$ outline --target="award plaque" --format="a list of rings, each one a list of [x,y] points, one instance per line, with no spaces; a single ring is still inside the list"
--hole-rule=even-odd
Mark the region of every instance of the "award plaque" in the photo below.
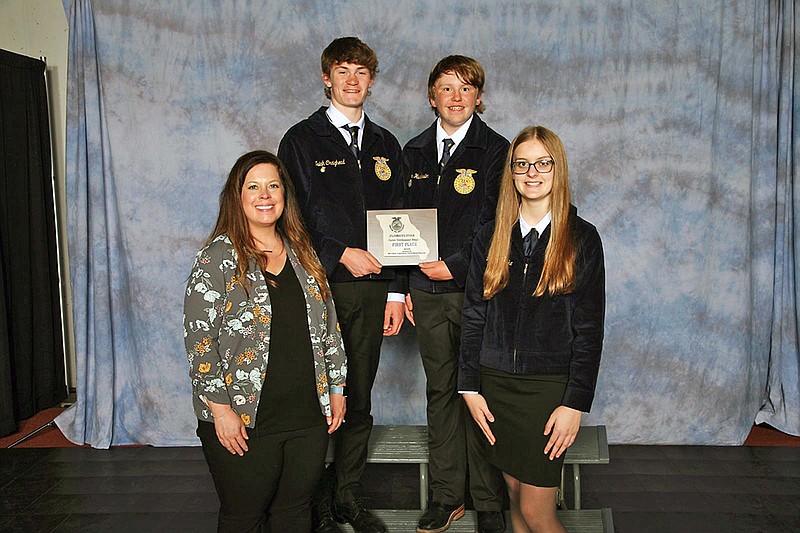
[[[424,209],[370,210],[366,211],[367,223],[367,249],[383,266],[401,266],[416,265],[422,262],[438,260],[438,243],[437,212],[436,208]]]

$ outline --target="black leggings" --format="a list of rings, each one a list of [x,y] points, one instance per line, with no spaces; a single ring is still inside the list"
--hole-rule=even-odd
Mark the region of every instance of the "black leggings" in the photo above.
[[[258,436],[255,430],[248,430],[248,451],[242,456],[232,454],[220,444],[212,423],[199,421],[197,431],[221,503],[218,522],[218,532],[258,532],[265,511],[269,512],[273,532],[311,532],[310,502],[313,490],[323,471],[328,441],[327,426],[320,425],[302,429]]]

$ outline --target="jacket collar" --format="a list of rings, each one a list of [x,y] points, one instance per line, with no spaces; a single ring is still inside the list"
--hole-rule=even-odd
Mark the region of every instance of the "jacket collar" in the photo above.
[[[322,106],[308,118],[309,125],[316,135],[321,136],[332,136],[334,140],[346,148],[347,146],[342,136],[328,119],[326,114],[327,106]],[[364,130],[361,145],[361,153],[369,152],[371,147],[375,142],[383,140],[384,136],[382,130],[372,123],[368,116],[364,112]]]
[[[471,147],[482,149],[488,149],[488,128],[476,112],[472,117],[472,121],[464,139],[458,146],[452,156],[451,161],[457,159],[463,152],[466,148]],[[408,142],[406,146],[411,149],[421,150],[422,154],[428,162],[434,165],[438,164],[436,140],[436,119],[432,124],[418,136]]]
[[[516,254],[524,255],[523,246],[523,242],[520,227],[519,220],[517,220],[512,229],[511,236],[511,243],[512,249]],[[551,233],[552,221],[541,234],[534,248],[534,251],[538,250],[542,246],[546,247],[549,242],[550,235]],[[570,203],[569,214],[570,225],[572,224],[577,216],[577,207]]]
[[[511,240],[512,256],[515,255],[522,257],[524,257],[523,239],[521,233],[519,219],[514,225],[511,232]],[[534,248],[534,253],[541,247],[545,247],[549,241],[552,223],[550,223],[539,237]]]

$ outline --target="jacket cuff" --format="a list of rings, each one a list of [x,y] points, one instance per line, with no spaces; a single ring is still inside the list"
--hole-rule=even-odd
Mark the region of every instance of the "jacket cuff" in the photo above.
[[[564,394],[561,404],[568,407],[587,413],[589,412],[593,401],[594,393],[572,388],[568,386]]]
[[[460,288],[464,288],[468,271],[468,266],[463,262],[463,257],[459,252],[448,257],[443,260],[447,266],[454,280]]]
[[[326,270],[327,275],[331,276],[338,266],[341,258],[346,248],[345,244],[334,240],[330,239],[323,243],[319,254],[320,260]]]
[[[480,391],[480,373],[461,367],[459,370],[458,375],[458,383],[457,390],[467,392],[475,391],[476,392]]]
[[[408,294],[409,290],[408,275],[406,269],[398,268],[394,268],[394,277],[389,281],[388,292],[393,293],[399,293],[404,295]]]

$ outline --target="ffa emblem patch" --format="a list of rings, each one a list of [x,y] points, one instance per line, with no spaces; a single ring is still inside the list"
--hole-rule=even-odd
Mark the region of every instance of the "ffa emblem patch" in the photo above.
[[[453,185],[455,190],[460,194],[465,195],[471,193],[475,187],[475,179],[471,176],[478,171],[470,169],[457,169],[458,175],[455,179]]]
[[[397,216],[399,217],[392,217],[392,221],[389,226],[391,230],[397,233],[403,230],[404,226],[403,222],[399,219],[402,217]]]
[[[378,178],[382,181],[388,181],[391,177],[391,170],[387,162],[389,160],[386,158],[377,156],[372,158],[376,161],[375,166],[375,173]]]

